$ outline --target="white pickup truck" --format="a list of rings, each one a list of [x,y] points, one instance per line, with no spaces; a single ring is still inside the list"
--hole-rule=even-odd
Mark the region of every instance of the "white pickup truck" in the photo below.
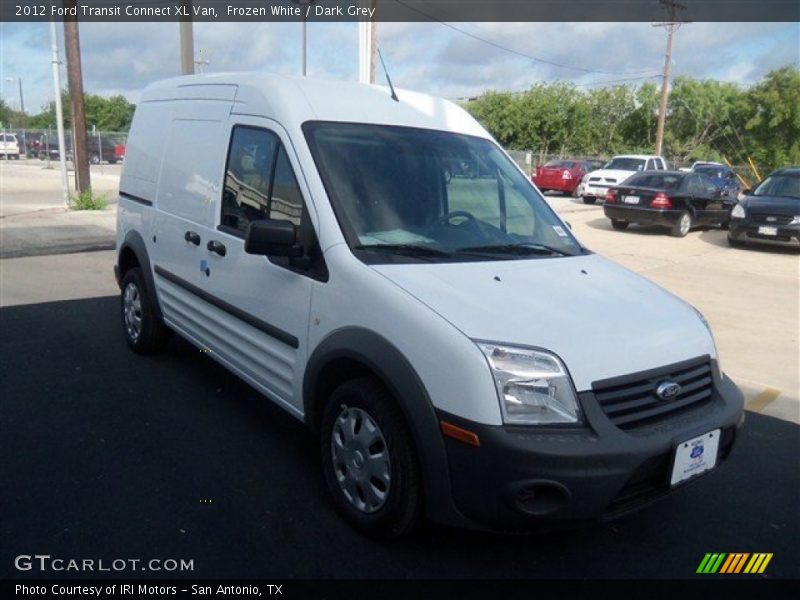
[[[599,199],[604,199],[608,188],[619,184],[636,172],[647,170],[667,170],[667,163],[661,156],[647,155],[620,155],[613,158],[601,169],[590,172],[584,176],[578,189],[578,194],[586,204],[593,204]]]

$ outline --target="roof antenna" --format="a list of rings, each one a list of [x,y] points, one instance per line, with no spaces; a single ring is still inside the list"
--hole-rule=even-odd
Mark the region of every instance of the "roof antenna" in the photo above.
[[[387,81],[391,91],[391,97],[394,101],[399,102],[399,100],[396,94],[391,80],[379,47],[376,47]]]

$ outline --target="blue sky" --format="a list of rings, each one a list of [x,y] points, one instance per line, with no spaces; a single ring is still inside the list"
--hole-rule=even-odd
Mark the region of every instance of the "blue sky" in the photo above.
[[[542,81],[568,80],[587,89],[608,81],[640,77],[630,82],[655,81],[662,68],[666,33],[648,23],[452,23],[459,31],[440,23],[378,23],[378,40],[395,85],[451,98],[477,95],[487,89],[520,90]],[[677,31],[673,56],[673,74],[718,79],[748,85],[773,68],[800,61],[800,23],[691,23]],[[85,90],[105,95],[120,93],[135,102],[141,89],[151,81],[179,74],[178,23],[83,23],[80,27]],[[291,23],[196,23],[195,28],[195,55],[210,62],[205,71],[250,70],[300,74],[301,24]],[[48,23],[1,23],[0,28],[0,96],[16,109],[20,108],[16,83],[5,79],[22,76],[26,110],[34,114],[53,97]],[[357,77],[357,25],[353,23],[309,23],[309,75],[354,81]],[[518,55],[534,56],[576,69],[553,66]],[[505,47],[513,52],[479,41],[475,36]],[[590,74],[579,69],[598,71]]]

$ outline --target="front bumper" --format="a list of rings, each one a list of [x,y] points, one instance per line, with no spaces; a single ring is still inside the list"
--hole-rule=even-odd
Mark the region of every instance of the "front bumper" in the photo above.
[[[736,241],[748,241],[774,243],[785,245],[791,245],[796,246],[800,245],[800,225],[789,225],[749,221],[748,219],[739,219],[731,218],[729,226],[729,237]],[[772,235],[759,233],[759,227],[775,227],[776,235]]]
[[[677,210],[670,210],[647,208],[617,203],[605,203],[603,207],[605,216],[611,219],[646,225],[653,225],[667,227],[673,227],[679,220],[683,211]]]
[[[613,186],[617,184],[608,183],[610,184],[600,186],[588,183],[582,185],[581,193],[580,195],[584,197],[590,197],[604,199],[606,195],[608,188]]]
[[[671,487],[669,483],[675,449],[679,443],[718,428],[722,430],[716,469],[727,459],[733,446],[737,430],[743,423],[744,397],[730,379],[716,374],[712,399],[701,406],[649,427],[623,431],[611,423],[591,392],[580,393],[579,397],[587,423],[585,428],[547,428],[480,425],[442,412],[440,418],[477,433],[481,447],[474,447],[450,438],[445,438],[454,504],[461,514],[480,527],[497,530],[513,531],[555,528],[564,524],[612,519],[645,506],[658,499],[684,487],[686,483]]]

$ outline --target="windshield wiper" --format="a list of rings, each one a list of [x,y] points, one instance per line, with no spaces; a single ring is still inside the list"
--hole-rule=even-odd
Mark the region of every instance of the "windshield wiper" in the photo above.
[[[510,244],[505,244],[474,246],[458,248],[456,251],[462,253],[471,253],[475,252],[482,253],[510,254],[525,255],[547,255],[574,256],[572,254],[551,246],[535,243],[514,243]]]
[[[453,255],[449,252],[428,246],[409,244],[364,244],[354,246],[353,249],[358,250],[374,250],[401,254],[410,256],[425,257],[449,257]]]

